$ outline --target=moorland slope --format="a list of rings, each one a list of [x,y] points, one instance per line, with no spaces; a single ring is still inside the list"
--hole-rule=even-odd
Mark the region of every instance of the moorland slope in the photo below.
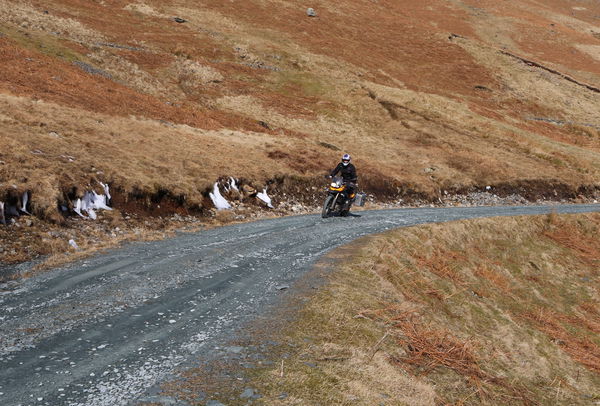
[[[214,205],[209,197],[215,182],[234,177],[241,189],[226,195],[231,200],[254,202],[256,192],[267,186],[277,206],[287,201],[314,201],[321,175],[333,166],[342,152],[352,153],[360,172],[361,187],[378,199],[438,201],[445,196],[490,187],[498,194],[516,193],[529,199],[598,196],[600,175],[600,3],[593,1],[555,0],[547,1],[435,0],[411,1],[367,0],[314,1],[308,4],[278,0],[228,1],[84,0],[19,1],[5,0],[0,3],[0,201],[14,212],[21,208],[33,214],[42,234],[57,224],[68,224],[78,199],[91,190],[102,193],[104,183],[110,187],[114,209],[143,216],[136,229],[154,223],[146,215],[209,214]],[[68,248],[68,237],[36,234],[37,242],[0,253],[5,262]],[[4,240],[16,243],[23,230],[0,231]],[[107,227],[119,224],[126,216],[111,214]],[[307,16],[307,6],[315,9],[317,17]]]

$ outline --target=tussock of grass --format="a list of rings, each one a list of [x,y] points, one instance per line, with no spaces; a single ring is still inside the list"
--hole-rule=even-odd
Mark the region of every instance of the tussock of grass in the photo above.
[[[329,277],[329,284],[304,307],[297,321],[272,339],[292,343],[280,350],[291,355],[284,360],[285,368],[264,369],[256,373],[249,384],[265,395],[264,405],[315,404],[341,405],[348,404],[372,405],[381,402],[400,405],[427,404],[585,405],[600,397],[599,351],[600,299],[598,266],[600,262],[600,214],[565,216],[551,215],[547,216],[476,220],[403,229],[372,237],[332,254],[330,261],[335,260],[335,271]],[[281,391],[290,394],[285,400],[277,399]]]
[[[484,17],[462,4],[428,0],[427,5],[390,3],[384,9],[363,1],[347,0],[318,6],[319,19],[306,18],[304,11],[288,2],[214,2],[138,0],[126,2],[68,1],[36,2],[9,0],[0,3],[0,89],[4,99],[0,122],[1,143],[0,200],[12,191],[31,191],[36,216],[60,221],[57,206],[66,202],[65,192],[77,188],[77,195],[106,181],[126,199],[152,200],[154,194],[168,197],[188,210],[204,205],[203,192],[218,178],[236,175],[256,184],[290,175],[312,183],[335,164],[343,151],[353,154],[359,171],[360,187],[377,198],[438,201],[446,191],[469,191],[492,184],[500,194],[519,193],[529,199],[599,196],[600,150],[596,119],[600,106],[597,94],[498,52],[500,48],[537,60],[525,51],[536,50],[540,28],[553,21],[562,35],[552,43],[541,43],[556,69],[595,84],[598,64],[591,63],[595,48],[581,41],[594,28],[559,9],[525,0],[496,8],[488,7]],[[72,61],[83,61],[110,74],[111,80],[73,66]],[[448,296],[453,279],[447,287],[431,287],[430,298]],[[536,45],[528,46],[510,36],[511,29]],[[51,131],[65,137],[53,140],[46,137]],[[175,23],[174,16],[185,17],[185,24]],[[583,49],[572,59],[568,50]],[[454,269],[439,269],[449,277]],[[366,27],[366,20],[379,23]]]
[[[0,22],[9,23],[27,30],[37,31],[66,37],[74,41],[84,42],[90,44],[103,40],[104,36],[100,33],[84,26],[83,24],[76,20],[71,18],[65,18],[58,16],[46,10],[35,7],[29,2],[5,0],[0,3]]]
[[[334,8],[322,6],[327,24],[311,25],[315,20],[298,18],[298,10],[283,1],[274,9],[216,3],[200,6],[187,0],[171,4],[149,0],[118,4],[55,1],[46,10],[38,4],[11,0],[0,4],[0,23],[20,46],[37,51],[25,54],[14,51],[12,43],[6,45],[6,72],[22,65],[24,57],[35,71],[34,77],[23,79],[27,72],[0,83],[4,92],[52,103],[61,120],[53,120],[53,132],[74,133],[69,156],[88,156],[93,147],[102,160],[111,147],[115,183],[126,192],[166,190],[169,195],[199,204],[198,190],[219,177],[243,173],[245,178],[260,182],[288,174],[312,179],[336,163],[342,150],[355,155],[362,185],[386,198],[415,197],[433,199],[445,191],[494,184],[512,185],[516,190],[535,173],[544,185],[564,185],[572,197],[580,184],[594,184],[600,172],[597,131],[582,125],[548,128],[547,124],[528,121],[520,115],[572,117],[574,122],[588,123],[599,108],[598,100],[568,83],[556,82],[498,53],[493,43],[455,38],[448,43],[446,30],[458,23],[461,32],[472,24],[485,40],[491,38],[492,24],[481,26],[479,20],[462,22],[468,13],[433,2],[429,9],[392,5],[384,14],[353,1]],[[71,162],[28,168],[29,177],[1,177],[3,191],[9,183],[32,191],[38,205],[50,210],[68,187],[88,188],[92,175]],[[122,126],[109,119],[85,120],[90,110],[111,115],[135,114],[139,120],[161,120],[208,128],[222,127],[239,131],[228,142],[185,138],[188,147],[183,153],[176,132],[164,127],[160,148],[141,148],[146,155],[140,156],[131,136],[121,136],[124,129],[148,145],[155,143],[157,130],[145,139],[145,127]],[[44,112],[35,120],[9,113],[11,124],[3,120],[2,136],[23,131],[26,136],[9,141],[15,147],[2,154],[2,160],[14,164],[26,158],[33,137],[47,120]],[[36,52],[69,61],[77,59],[88,62],[111,74],[115,81],[100,80],[39,57]],[[382,23],[377,29],[364,30],[364,22],[355,16],[368,14]],[[118,134],[109,144],[96,145],[88,139],[107,133]],[[172,16],[185,16],[186,24],[174,23]],[[402,43],[390,44],[391,35],[404,38]],[[475,84],[485,85],[486,92],[472,90]],[[411,66],[423,74],[406,75]],[[86,141],[79,121],[85,121]],[[416,25],[406,32],[406,21]],[[21,109],[18,103],[5,111]],[[253,131],[263,131],[261,141]],[[269,123],[266,130],[257,122]],[[124,44],[136,45],[127,51]],[[399,65],[398,52],[404,54]]]

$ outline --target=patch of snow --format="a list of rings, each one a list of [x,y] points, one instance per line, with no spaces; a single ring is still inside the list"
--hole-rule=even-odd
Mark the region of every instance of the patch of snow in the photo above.
[[[229,209],[232,207],[231,206],[227,200],[222,196],[218,187],[218,183],[214,183],[214,188],[212,193],[208,193],[215,207],[219,210],[224,210]]]
[[[230,188],[239,192],[239,190],[236,184],[236,180],[232,177],[230,177],[230,182],[229,184]]]
[[[82,209],[82,204],[81,199],[77,199],[77,201],[75,202],[73,210],[76,213],[80,216],[85,218],[86,216],[83,215],[81,211]]]
[[[20,209],[21,212],[28,214],[30,214],[26,209],[29,197],[29,193],[28,192],[24,192],[22,198],[22,206]]]
[[[86,192],[83,199],[79,199],[74,203],[74,207],[73,211],[83,218],[89,218],[93,220],[97,218],[96,210],[112,210],[112,208],[108,206],[107,202],[110,197],[109,189],[107,185],[102,184],[105,191],[106,195],[102,195],[98,194],[94,191]],[[87,212],[87,216],[82,213]]]
[[[100,184],[103,188],[105,193],[104,194],[106,197],[106,202],[110,201],[110,200],[112,197],[110,193],[108,184],[103,184],[105,183],[100,182]]]
[[[112,208],[108,206],[107,202],[108,202],[109,197],[106,195],[100,195],[95,192],[92,192],[94,199],[93,207],[92,208],[97,210],[101,209],[102,210],[112,210]]]
[[[266,187],[263,191],[263,192],[257,194],[256,197],[266,203],[269,208],[273,208],[271,199],[267,194],[267,189]]]
[[[75,250],[79,250],[79,248],[76,242],[72,239],[71,238],[68,242]]]

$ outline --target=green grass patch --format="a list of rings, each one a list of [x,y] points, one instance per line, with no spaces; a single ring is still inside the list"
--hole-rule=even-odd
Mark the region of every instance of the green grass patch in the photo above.
[[[283,70],[278,72],[273,73],[272,78],[271,86],[273,90],[284,94],[301,92],[304,96],[320,98],[325,98],[330,92],[330,87],[320,78],[313,74],[306,72],[287,70]]]
[[[26,49],[38,52],[51,57],[61,59],[68,62],[81,61],[86,61],[85,56],[77,52],[68,46],[67,41],[43,32],[28,31],[4,25],[0,25],[0,31],[21,46]]]

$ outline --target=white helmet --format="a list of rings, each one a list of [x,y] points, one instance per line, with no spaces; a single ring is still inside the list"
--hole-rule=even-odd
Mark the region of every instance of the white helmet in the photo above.
[[[342,157],[342,163],[345,167],[346,166],[350,163],[351,159],[351,156],[348,154],[344,154]]]

